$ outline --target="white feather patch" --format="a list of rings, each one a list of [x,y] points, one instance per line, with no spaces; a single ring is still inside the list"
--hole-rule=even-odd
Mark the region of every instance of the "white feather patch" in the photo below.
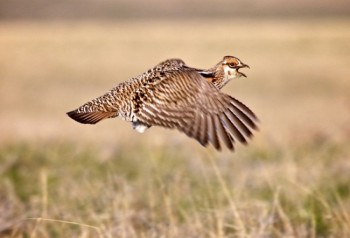
[[[148,128],[148,126],[141,124],[137,124],[139,125],[134,126],[134,128],[137,132],[142,133],[144,133]]]

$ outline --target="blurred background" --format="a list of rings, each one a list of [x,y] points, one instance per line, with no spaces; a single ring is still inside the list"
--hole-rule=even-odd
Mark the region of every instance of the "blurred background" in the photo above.
[[[313,0],[307,1],[252,0],[242,1],[200,1],[72,0],[1,0],[0,5],[0,155],[0,236],[15,237],[28,233],[33,237],[61,237],[62,232],[72,237],[151,237],[240,237],[286,236],[303,237],[328,236],[344,237],[349,234],[350,188],[350,123],[350,2],[346,0],[326,1]],[[167,58],[181,58],[190,66],[209,69],[226,55],[234,55],[250,66],[250,70],[243,71],[249,76],[232,82],[222,90],[248,105],[260,118],[260,127],[249,146],[237,145],[235,153],[225,151],[218,153],[211,148],[206,149],[180,133],[160,128],[152,128],[142,135],[132,130],[131,125],[121,120],[106,120],[94,126],[78,124],[67,117],[65,113],[106,92],[117,84],[141,73]],[[75,228],[58,222],[26,221],[30,217],[44,217],[78,222],[95,226]]]
[[[2,0],[0,7],[1,26],[0,31],[1,107],[0,142],[54,138],[73,138],[79,141],[99,138],[99,142],[115,144],[122,134],[130,135],[132,139],[162,137],[166,131],[156,129],[141,136],[134,133],[126,123],[118,120],[106,121],[94,127],[76,124],[64,114],[84,102],[100,95],[120,82],[137,75],[165,59],[175,57],[181,58],[190,65],[203,68],[211,67],[225,55],[235,55],[251,66],[248,77],[231,83],[225,90],[250,106],[260,116],[262,123],[260,137],[279,140],[302,135],[307,131],[318,132],[332,137],[349,131],[349,73],[350,29],[347,16],[350,11],[350,1],[276,1],[272,0],[256,1],[156,1],[86,1]],[[181,135],[172,132],[165,137],[180,141],[187,140]]]

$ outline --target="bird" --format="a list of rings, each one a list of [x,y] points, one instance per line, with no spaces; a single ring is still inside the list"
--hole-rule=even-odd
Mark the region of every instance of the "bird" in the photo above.
[[[152,126],[158,126],[170,129],[176,129],[197,140],[202,146],[206,147],[210,144],[219,152],[222,148],[222,142],[230,150],[234,150],[236,140],[245,145],[253,135],[252,130],[258,130],[257,124],[259,120],[253,111],[241,102],[233,97],[220,91],[227,83],[234,79],[247,76],[238,70],[250,67],[235,56],[225,56],[214,67],[207,69],[202,69],[188,66],[182,59],[168,59],[139,75],[119,84],[104,94],[67,113],[69,117],[80,123],[87,124],[95,124],[104,119],[119,117],[131,123],[133,128],[139,133],[143,133]]]

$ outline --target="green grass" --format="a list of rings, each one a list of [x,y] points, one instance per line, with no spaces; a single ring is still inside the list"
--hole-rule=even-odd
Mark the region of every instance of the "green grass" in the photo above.
[[[110,152],[108,156],[100,154],[98,147],[75,146],[71,143],[13,144],[0,147],[1,178],[0,203],[2,212],[0,217],[13,225],[1,232],[9,237],[62,237],[62,235],[70,237],[159,237],[163,235],[167,237],[238,237],[243,234],[249,237],[283,237],[287,236],[308,237],[345,237],[349,230],[350,199],[349,192],[350,177],[345,167],[349,153],[347,146],[349,141],[342,143],[327,140],[327,145],[322,150],[305,140],[304,146],[294,147],[283,152],[279,148],[261,147],[247,151],[240,151],[232,158],[226,158],[217,154],[208,155],[197,151],[190,156],[179,147],[163,147],[154,152],[141,144],[126,143],[121,147]],[[27,218],[40,218],[53,219],[57,221],[31,220]],[[68,224],[63,222],[74,222],[79,224]]]

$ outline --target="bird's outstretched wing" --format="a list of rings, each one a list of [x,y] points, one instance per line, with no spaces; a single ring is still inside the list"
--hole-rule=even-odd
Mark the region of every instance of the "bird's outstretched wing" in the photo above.
[[[234,141],[237,140],[243,143],[247,142],[246,138],[252,136],[251,129],[257,129],[256,123],[257,118],[253,112],[242,103],[232,97],[221,92],[212,85],[211,85],[197,72],[193,70],[186,70],[184,71],[171,71],[165,73],[165,78],[159,81],[151,87],[144,87],[136,92],[135,97],[139,103],[139,106],[135,112],[137,119],[144,124],[151,126],[160,126],[180,130],[190,137],[195,139],[205,147],[210,142],[217,150],[221,149],[220,141],[223,141],[228,148],[234,150]]]

